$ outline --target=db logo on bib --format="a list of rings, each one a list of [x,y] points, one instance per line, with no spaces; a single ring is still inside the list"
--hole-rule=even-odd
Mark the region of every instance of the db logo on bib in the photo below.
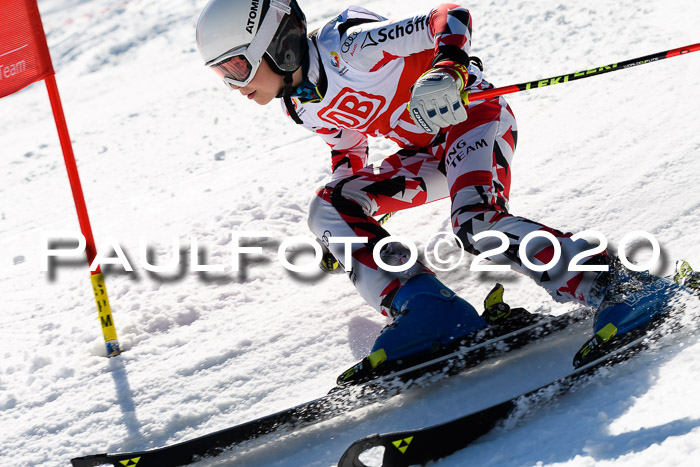
[[[321,110],[318,115],[322,120],[336,127],[352,129],[360,129],[368,125],[377,115],[385,105],[386,99],[382,96],[372,95],[361,91],[357,91],[347,87],[342,89],[338,95],[334,98],[330,105]]]

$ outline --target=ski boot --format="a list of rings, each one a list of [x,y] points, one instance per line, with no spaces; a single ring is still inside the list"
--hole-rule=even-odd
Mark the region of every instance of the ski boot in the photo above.
[[[513,331],[532,324],[537,321],[537,317],[523,308],[511,308],[503,299],[504,287],[498,282],[489,293],[484,302],[484,311],[481,316],[489,325],[497,330],[496,335],[503,334]]]
[[[609,271],[599,273],[591,293],[591,303],[599,302],[594,325],[594,336],[584,344],[574,357],[574,366],[579,367],[622,345],[645,331],[652,323],[666,315],[674,306],[679,296],[687,293],[688,289],[668,279],[651,275],[647,272],[637,272],[625,268],[617,258],[613,257],[610,262]]]
[[[338,384],[361,381],[377,374],[375,370],[380,364],[387,368],[396,368],[405,363],[427,357],[466,336],[488,326],[472,306],[439,281],[433,274],[423,273],[410,278],[397,292],[392,301],[391,310],[394,321],[384,328],[375,342],[370,355],[338,377]]]
[[[391,306],[394,322],[385,328],[375,342],[372,353],[383,350],[387,361],[397,360],[411,356],[437,351],[452,342],[485,327],[486,323],[471,305],[445,286],[433,274],[420,274],[409,279],[396,293]]]

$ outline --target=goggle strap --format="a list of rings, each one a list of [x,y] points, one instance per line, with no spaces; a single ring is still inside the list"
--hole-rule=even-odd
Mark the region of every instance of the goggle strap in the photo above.
[[[291,13],[291,7],[288,5],[291,3],[290,0],[270,0],[270,7],[275,8],[282,11],[287,15]]]
[[[291,0],[271,0],[270,6],[275,8],[269,9],[254,39],[248,47],[249,56],[253,59],[257,61],[261,60],[263,55],[271,42],[282,20],[291,10],[288,5]]]

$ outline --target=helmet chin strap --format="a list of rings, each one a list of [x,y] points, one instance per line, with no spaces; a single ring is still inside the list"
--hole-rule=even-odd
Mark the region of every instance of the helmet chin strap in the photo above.
[[[284,75],[284,85],[277,97],[282,97],[287,111],[295,123],[299,124],[303,123],[297,113],[291,98],[292,93],[294,88],[293,83],[293,72],[286,72]]]

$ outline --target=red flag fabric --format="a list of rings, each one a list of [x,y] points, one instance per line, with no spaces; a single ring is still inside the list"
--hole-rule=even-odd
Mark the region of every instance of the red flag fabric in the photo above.
[[[36,0],[0,0],[0,98],[18,91],[35,82],[46,78],[54,73]]]

